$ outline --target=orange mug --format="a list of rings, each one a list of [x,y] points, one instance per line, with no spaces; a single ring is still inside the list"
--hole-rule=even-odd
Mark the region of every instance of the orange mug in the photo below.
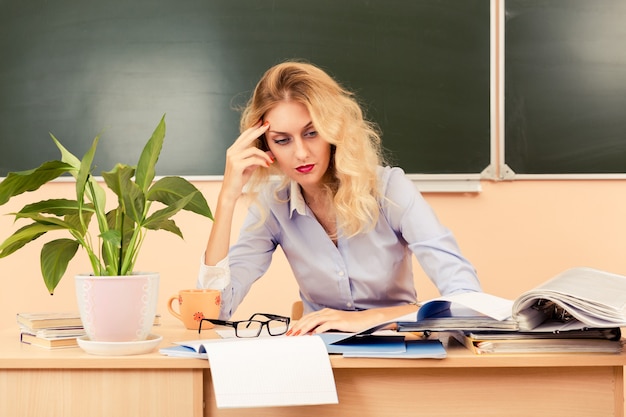
[[[199,328],[200,321],[204,318],[208,318],[215,319],[219,317],[221,298],[221,291],[212,289],[189,289],[179,291],[178,295],[173,295],[168,301],[167,306],[170,313],[177,318],[182,321],[186,328],[196,330]],[[213,324],[204,322],[202,328],[212,328]],[[173,304],[176,300],[178,304],[178,311],[175,310]]]

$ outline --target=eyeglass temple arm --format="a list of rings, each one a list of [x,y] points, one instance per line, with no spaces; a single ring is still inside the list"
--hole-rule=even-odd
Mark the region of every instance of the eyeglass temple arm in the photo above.
[[[204,318],[202,319],[201,319],[199,324],[198,333],[200,333],[202,329],[202,322],[207,321],[214,324],[218,325],[235,326],[235,322],[221,320],[215,319],[210,319]]]
[[[202,319],[202,321],[208,321],[214,324],[221,325],[225,325],[230,326],[234,325],[234,322],[215,319],[208,319],[204,318],[206,319]]]

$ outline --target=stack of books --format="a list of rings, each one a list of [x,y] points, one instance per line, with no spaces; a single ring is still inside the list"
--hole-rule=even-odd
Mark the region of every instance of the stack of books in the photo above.
[[[398,331],[448,331],[457,340],[477,354],[504,353],[621,353],[623,345],[620,328],[626,327],[626,277],[596,269],[580,267],[570,269],[554,277],[543,284],[524,293],[510,303],[510,307],[498,297],[477,293],[456,294],[421,306],[416,322],[398,322]],[[506,310],[505,317],[491,314],[499,303]],[[465,307],[463,314],[455,310],[455,303]]]
[[[84,335],[85,333],[80,316],[77,312],[54,312],[32,313],[17,313],[17,320],[20,330],[20,341],[23,343],[50,349],[74,347],[78,346],[77,338]]]
[[[38,346],[50,349],[60,348],[77,347],[78,343],[77,338],[86,335],[80,316],[79,312],[26,312],[17,314],[17,320],[20,330],[20,341],[26,344]],[[156,314],[154,320],[154,326],[160,325],[160,314]]]
[[[486,332],[459,332],[453,333],[454,338],[476,354],[500,353],[504,354],[525,353],[620,353],[622,349],[621,332],[619,328],[596,329],[595,328],[560,332],[506,332],[502,333]]]

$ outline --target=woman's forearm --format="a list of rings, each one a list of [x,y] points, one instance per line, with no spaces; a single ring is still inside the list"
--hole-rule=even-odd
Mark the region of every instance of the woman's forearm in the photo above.
[[[237,200],[232,198],[227,197],[220,193],[214,215],[214,219],[207,245],[205,252],[205,265],[213,266],[226,257],[229,249],[234,212]]]

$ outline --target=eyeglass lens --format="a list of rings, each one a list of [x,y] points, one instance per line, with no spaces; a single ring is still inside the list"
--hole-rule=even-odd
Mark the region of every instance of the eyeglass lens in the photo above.
[[[238,337],[255,337],[260,336],[263,326],[266,326],[269,334],[273,336],[277,336],[286,333],[288,329],[288,325],[286,321],[273,319],[265,322],[254,320],[242,321],[237,323],[235,330]]]

